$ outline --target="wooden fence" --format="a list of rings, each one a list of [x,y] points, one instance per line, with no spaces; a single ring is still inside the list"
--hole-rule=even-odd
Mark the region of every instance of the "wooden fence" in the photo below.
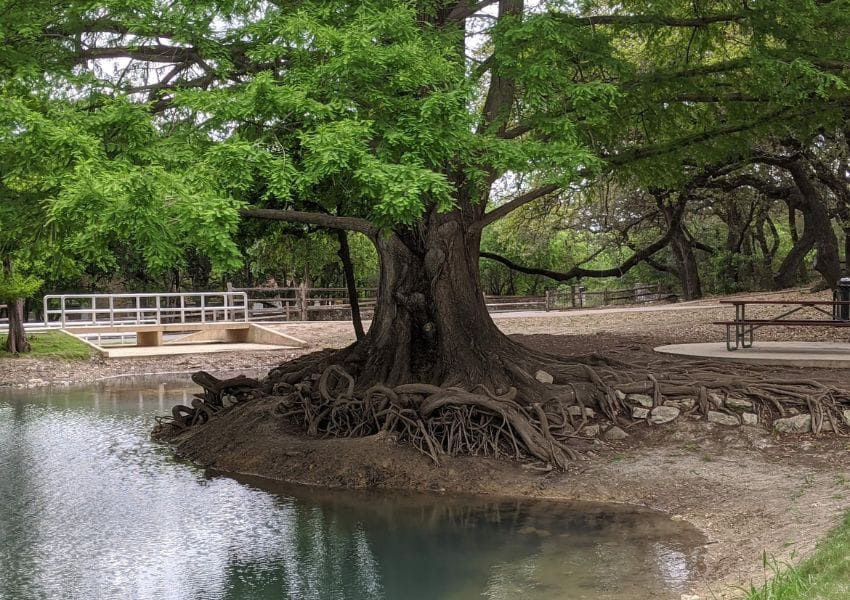
[[[346,288],[311,288],[306,286],[270,288],[259,287],[253,288],[235,288],[228,282],[227,291],[246,292],[248,296],[249,321],[332,320],[340,320],[350,318],[351,307]],[[357,289],[361,315],[365,319],[371,318],[376,302],[377,288]]]
[[[332,320],[345,320],[351,317],[351,309],[346,288],[311,288],[306,286],[271,288],[236,288],[229,284],[226,291],[247,293],[248,320],[253,321]],[[582,286],[573,286],[567,291],[547,290],[546,296],[485,296],[485,302],[490,313],[523,310],[558,310],[618,304],[636,304],[660,300],[663,296],[657,284],[637,284],[629,289],[586,291]],[[373,288],[358,289],[361,317],[368,320],[372,317],[376,303],[377,289]]]
[[[588,291],[582,286],[574,285],[567,290],[547,290],[545,304],[546,310],[560,310],[572,308],[587,308],[610,305],[638,304],[657,301],[662,299],[666,296],[659,284],[645,284],[639,283],[629,288],[611,290],[607,289]]]

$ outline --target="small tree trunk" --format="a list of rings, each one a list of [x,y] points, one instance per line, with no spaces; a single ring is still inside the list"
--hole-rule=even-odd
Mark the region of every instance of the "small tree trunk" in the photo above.
[[[6,298],[7,310],[9,317],[9,323],[8,334],[5,346],[6,351],[13,354],[26,353],[31,351],[31,347],[26,335],[24,327],[24,298]],[[13,260],[9,257],[4,257],[2,264],[2,268],[3,274],[7,280],[11,280],[14,273],[14,265]]]
[[[365,333],[361,318],[359,303],[354,272],[354,266],[351,258],[347,232],[343,230],[337,230],[337,235],[339,246],[338,255],[342,263],[344,274],[351,310],[351,317],[357,340],[361,340],[365,337]]]
[[[5,346],[6,351],[13,354],[26,353],[31,351],[31,346],[26,336],[24,325],[24,299],[19,298],[9,300],[8,308],[9,320],[9,326],[8,335]]]

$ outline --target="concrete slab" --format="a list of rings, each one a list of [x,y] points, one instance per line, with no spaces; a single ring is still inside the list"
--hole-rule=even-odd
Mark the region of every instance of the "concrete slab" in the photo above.
[[[732,351],[727,351],[725,342],[713,343],[679,344],[656,347],[655,351],[660,353],[695,358],[763,365],[779,365],[803,367],[850,369],[850,343],[830,342],[757,342],[750,348],[742,348]]]
[[[106,347],[98,347],[98,351],[108,358],[131,358],[165,356],[227,352],[279,351],[297,348],[288,346],[252,343],[208,343],[204,344],[193,344],[173,345],[138,347],[140,346]]]
[[[282,332],[252,323],[246,323],[240,328],[222,328],[208,327],[202,330],[191,333],[166,342],[168,344],[184,344],[188,343],[195,344],[220,342],[231,343],[247,343],[270,344],[307,347],[307,342]]]

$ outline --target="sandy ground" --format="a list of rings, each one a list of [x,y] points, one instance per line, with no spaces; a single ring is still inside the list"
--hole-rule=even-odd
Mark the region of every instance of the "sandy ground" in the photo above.
[[[738,597],[736,586],[763,579],[762,554],[764,550],[781,562],[805,557],[850,507],[850,442],[833,436],[779,436],[759,427],[728,428],[683,418],[669,425],[632,427],[628,439],[613,443],[596,442],[584,460],[574,463],[566,473],[540,473],[512,463],[473,458],[448,459],[439,467],[409,448],[397,446],[393,439],[311,440],[292,435],[283,424],[269,418],[258,425],[257,414],[271,408],[238,406],[231,410],[246,410],[236,424],[250,432],[250,444],[232,445],[220,434],[215,449],[207,442],[184,440],[181,453],[218,469],[324,486],[401,488],[563,499],[612,501],[647,506],[692,523],[706,535],[701,579],[692,591],[704,599]],[[668,360],[653,354],[651,348],[660,344],[723,340],[723,330],[710,322],[729,318],[732,309],[708,300],[692,309],[676,305],[674,310],[507,316],[496,318],[501,329],[527,345],[566,355],[594,352],[661,366]],[[89,363],[0,359],[0,384],[21,386],[88,381],[124,373],[158,373],[186,371],[260,371],[296,355],[294,351],[197,355],[175,358],[98,360]],[[341,323],[281,324],[282,331],[309,341],[313,349],[344,346],[354,340],[350,325]],[[811,378],[850,386],[850,371],[775,368],[783,376]],[[837,331],[766,329],[763,339],[843,340]],[[215,419],[203,428],[217,426]]]

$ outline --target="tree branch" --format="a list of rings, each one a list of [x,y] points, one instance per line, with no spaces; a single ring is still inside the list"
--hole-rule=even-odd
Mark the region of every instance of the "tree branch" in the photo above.
[[[610,165],[616,166],[626,164],[647,158],[663,155],[677,150],[683,147],[690,146],[722,136],[749,131],[769,123],[777,123],[782,119],[786,119],[805,116],[839,106],[843,103],[840,101],[836,103],[831,102],[800,112],[796,112],[783,109],[770,112],[759,118],[750,121],[738,123],[684,136],[680,138],[652,146],[647,146],[625,151],[619,154],[604,154],[600,157]],[[756,162],[767,162],[760,158]]]
[[[529,191],[511,200],[500,205],[484,215],[470,227],[470,231],[476,232],[496,221],[522,206],[542,197],[560,190],[560,186],[553,184],[549,184]]]
[[[719,23],[735,23],[746,19],[748,15],[741,13],[728,13],[689,18],[685,17],[673,17],[659,14],[631,15],[600,15],[578,16],[559,15],[559,19],[575,25],[613,25],[617,26],[640,25],[652,25],[666,27],[700,28]]]
[[[498,2],[498,0],[482,0],[478,2],[474,2],[470,0],[461,0],[451,10],[445,20],[446,23],[456,23],[461,22],[474,14],[480,10]]]
[[[372,238],[376,237],[378,233],[378,228],[366,219],[351,217],[345,217],[311,212],[277,209],[244,209],[239,212],[242,217],[275,220],[321,226],[332,229],[360,232]]]
[[[148,46],[130,47],[94,47],[79,51],[78,57],[84,60],[92,60],[118,58],[126,58],[148,62],[175,63],[197,63],[200,57],[194,48],[157,44],[153,44]]]
[[[622,276],[632,268],[667,246],[673,234],[677,222],[663,237],[637,252],[618,266],[606,269],[587,269],[576,265],[567,272],[557,272],[549,270],[523,266],[512,262],[508,259],[496,254],[488,252],[480,252],[481,257],[497,261],[513,270],[532,275],[541,275],[559,281],[566,281],[577,278],[586,277],[601,277]]]

